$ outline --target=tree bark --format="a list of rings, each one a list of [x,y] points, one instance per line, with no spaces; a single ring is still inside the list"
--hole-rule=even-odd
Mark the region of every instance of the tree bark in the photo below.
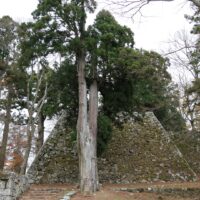
[[[79,49],[77,52],[78,77],[79,97],[79,108],[77,124],[77,138],[79,157],[80,182],[80,189],[83,194],[91,194],[97,191],[98,187],[97,172],[96,149],[96,137],[93,130],[96,130],[96,124],[94,123],[89,124],[88,110],[87,105],[87,88],[85,76],[85,67],[86,63],[85,58],[85,27],[86,19],[85,4],[85,0],[80,0],[80,6],[82,10],[82,16],[79,25],[80,36]],[[95,86],[91,87],[95,89]],[[94,113],[98,112],[96,110]],[[93,112],[91,110],[91,115]]]
[[[30,154],[32,145],[32,141],[33,135],[35,131],[35,126],[33,120],[33,114],[32,110],[31,113],[29,110],[29,119],[27,127],[27,146],[25,152],[24,158],[23,161],[20,171],[20,175],[24,175],[26,172],[27,167],[28,163],[28,159]]]
[[[29,117],[27,127],[27,146],[25,152],[24,159],[21,167],[20,174],[22,175],[26,173],[26,171],[28,163],[29,156],[31,151],[32,143],[33,136],[35,132],[35,125],[41,113],[42,108],[45,102],[45,99],[47,95],[47,83],[46,81],[44,93],[42,97],[38,100],[40,88],[42,83],[42,79],[44,78],[44,71],[38,71],[37,78],[37,82],[35,94],[33,101],[31,98],[32,95],[31,94],[32,91],[30,89],[30,83],[32,76],[32,74],[28,81],[27,88],[27,98],[28,96],[27,102],[27,106]],[[35,106],[36,102],[37,104],[36,109]],[[34,113],[36,113],[36,115],[34,118]],[[31,69],[33,70],[33,68]],[[31,72],[33,73],[33,71]]]
[[[8,88],[8,93],[6,107],[6,115],[4,120],[4,124],[3,135],[0,154],[0,170],[3,170],[6,156],[6,150],[8,141],[9,129],[10,124],[11,120],[11,113],[12,97],[11,91],[12,89],[10,85]]]
[[[91,194],[95,192],[96,192],[97,188],[96,179],[96,168],[95,164],[96,162],[94,156],[94,138],[92,134],[92,131],[90,131],[88,120],[87,101],[87,90],[85,76],[85,57],[83,52],[82,51],[82,55],[79,55],[78,64],[78,73],[79,95],[79,110],[77,126],[78,139],[79,153],[79,158],[80,180],[80,188],[82,193],[87,194]]]
[[[97,164],[97,127],[98,109],[98,92],[97,81],[95,80],[94,79],[90,87],[90,91],[89,108],[89,127],[91,134],[92,141],[93,147],[91,150],[91,151],[93,154],[92,169],[93,169],[92,173],[95,173],[91,176],[95,177],[94,182],[95,191],[99,190],[99,182]]]
[[[38,117],[38,136],[36,140],[36,154],[38,153],[42,146],[44,142],[44,125],[45,117],[41,112]]]

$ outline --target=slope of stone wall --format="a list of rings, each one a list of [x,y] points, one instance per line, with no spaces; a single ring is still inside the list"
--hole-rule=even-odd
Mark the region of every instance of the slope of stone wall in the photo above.
[[[149,111],[141,122],[132,122],[126,123],[122,129],[115,128],[114,133],[115,134],[112,138],[109,144],[107,149],[99,161],[99,176],[102,182],[107,182],[128,183],[138,181],[156,181],[160,180],[167,181],[181,180],[182,181],[195,179],[196,175],[194,171],[193,171],[175,144],[173,144],[168,134],[154,115],[154,114]]]
[[[200,178],[200,132],[184,132],[186,133],[177,134],[173,134],[172,137],[175,142],[180,150],[183,154],[185,158],[195,171],[198,175]]]
[[[138,181],[155,181],[162,180],[166,181],[175,180],[192,180],[196,178],[195,172],[190,167],[184,157],[175,145],[172,143],[168,134],[154,115],[155,114],[148,112],[145,116],[143,120],[136,122],[131,121],[125,124],[122,129],[114,127],[113,136],[106,150],[98,160],[99,176],[101,182],[128,183]],[[33,182],[40,183],[52,183],[56,182],[60,183],[64,182],[69,183],[73,183],[78,182],[78,159],[75,146],[71,139],[70,133],[66,130],[64,122],[64,114],[58,122],[53,131],[36,158],[33,164],[28,171],[29,176]]]
[[[75,146],[74,142],[71,140],[71,136],[66,128],[65,112],[63,113],[58,121],[49,137],[39,152],[28,171],[28,175],[31,182],[38,183],[72,183],[77,182],[78,176],[78,158],[76,153]]]

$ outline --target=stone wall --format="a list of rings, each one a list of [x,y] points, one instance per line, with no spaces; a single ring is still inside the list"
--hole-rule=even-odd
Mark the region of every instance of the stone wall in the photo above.
[[[0,200],[15,200],[25,191],[26,191],[29,186],[28,178],[25,176],[21,176],[15,174],[15,173],[12,173],[8,174],[0,174]]]
[[[124,125],[122,129],[116,128],[114,130],[114,134],[106,150],[103,154],[99,161],[99,176],[102,182],[127,183],[139,181],[143,182],[160,180],[165,181],[186,181],[195,179],[196,175],[187,162],[184,157],[175,144],[171,141],[170,136],[165,130],[152,112],[147,112],[143,120],[138,122],[130,121]]]
[[[63,113],[59,119],[52,132],[39,152],[29,169],[27,174],[30,180],[30,183],[69,183],[73,183],[77,182],[78,178],[78,160],[75,143],[71,138],[70,131],[66,129],[65,113]]]
[[[192,167],[194,170],[198,175],[200,177],[200,139],[200,132],[195,132],[190,131],[192,132],[184,132],[180,134],[175,134],[177,133],[172,134],[173,142],[174,140],[180,150],[183,154],[185,158]]]
[[[164,129],[153,113],[148,112],[142,120],[136,121],[129,121],[121,128],[114,127],[113,136],[101,158],[98,158],[98,165],[100,182],[128,183],[142,181],[156,181],[161,180],[165,181],[180,180],[193,180],[196,178],[196,174],[191,168],[175,144],[173,144],[168,133]],[[54,129],[52,133],[46,142],[33,163],[28,172],[29,176],[34,183],[50,183],[59,182],[74,183],[78,182],[78,160],[75,143],[71,140],[71,136],[64,122],[64,114],[63,114]]]

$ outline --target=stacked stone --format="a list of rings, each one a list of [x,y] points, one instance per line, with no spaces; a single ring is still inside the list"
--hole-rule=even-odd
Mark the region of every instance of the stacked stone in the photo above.
[[[106,150],[99,161],[99,175],[101,182],[124,183],[140,182],[163,181],[187,181],[196,179],[196,175],[187,162],[175,144],[170,140],[170,136],[165,130],[152,112],[147,112],[143,119],[133,123],[132,121],[124,124],[123,128],[115,128],[113,132],[113,136]]]
[[[193,180],[196,178],[196,174],[191,168],[175,144],[170,140],[170,136],[162,126],[153,113],[149,112],[141,119],[133,121],[133,119],[124,124],[122,128],[114,127],[112,138],[108,145],[106,150],[100,158],[98,158],[98,165],[100,182],[125,183],[156,181],[184,181]],[[78,158],[75,144],[71,138],[70,131],[66,127],[64,116],[62,116],[52,133],[36,158],[28,173],[33,183],[78,183]]]
[[[28,179],[26,176],[20,176],[13,173],[9,173],[11,174],[1,174],[0,179],[0,200],[16,200],[20,195],[21,194],[25,191],[26,191],[29,186]]]
[[[31,166],[28,171],[28,176],[31,183],[73,183],[77,182],[78,178],[78,159],[76,151],[74,149],[76,145],[71,139],[70,131],[66,128],[66,124],[65,113],[63,113],[57,123],[49,137],[39,152]]]

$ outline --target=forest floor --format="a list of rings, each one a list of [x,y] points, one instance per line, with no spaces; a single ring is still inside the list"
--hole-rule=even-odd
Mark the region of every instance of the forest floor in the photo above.
[[[106,184],[102,186],[101,190],[94,194],[95,195],[88,196],[84,196],[79,193],[81,192],[78,192],[75,196],[70,199],[73,200],[200,200],[200,181],[196,182],[192,182],[176,183],[169,182],[169,183],[151,183],[129,184],[124,185],[120,184]]]

